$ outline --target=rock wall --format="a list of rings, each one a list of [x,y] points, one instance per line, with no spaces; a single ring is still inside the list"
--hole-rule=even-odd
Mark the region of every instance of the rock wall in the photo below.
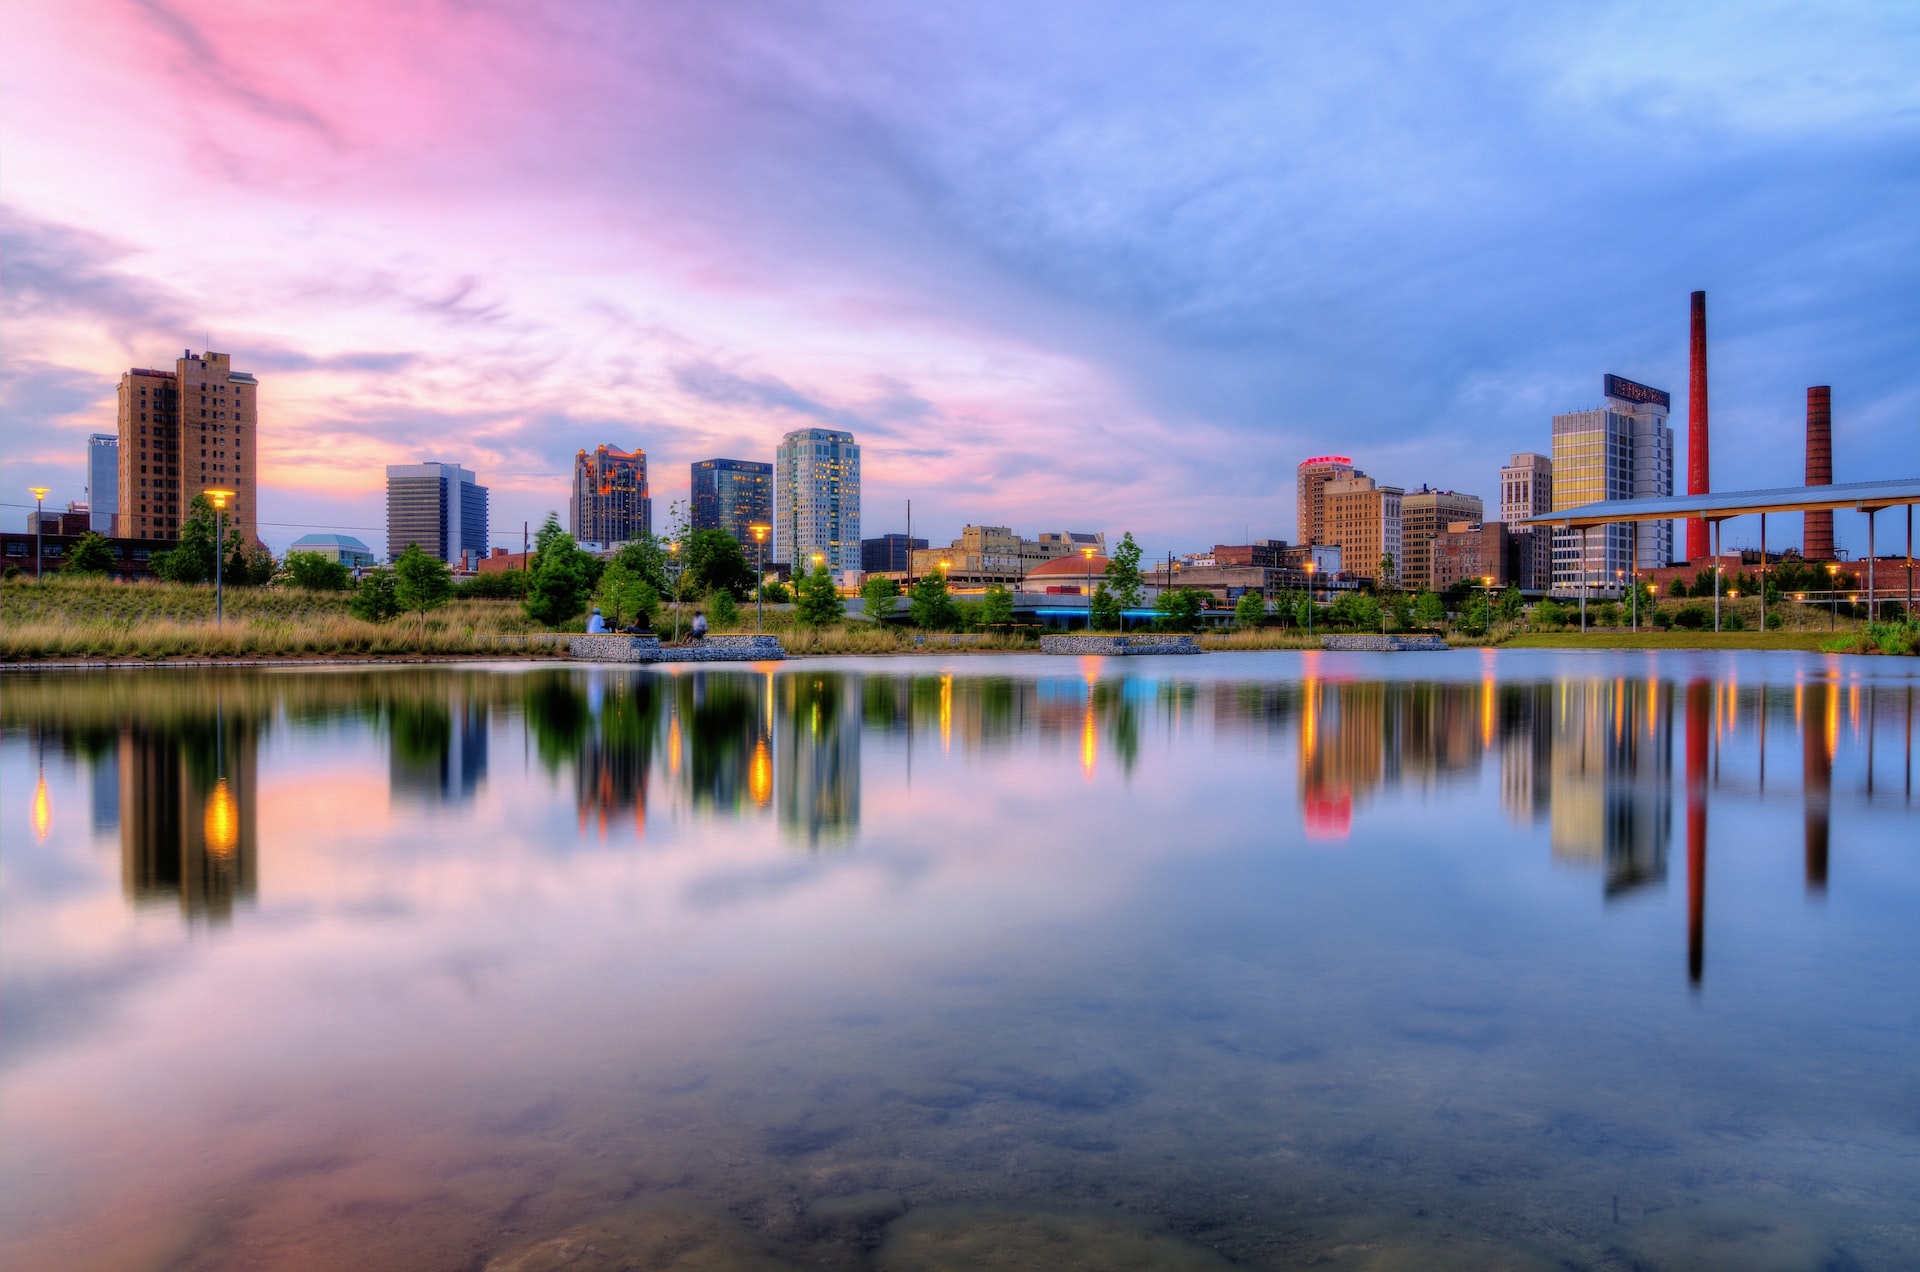
[[[1323,649],[1334,651],[1393,652],[1412,651],[1440,651],[1448,648],[1443,637],[1436,635],[1409,636],[1368,634],[1364,635],[1329,635],[1322,638]]]
[[[1042,636],[1041,652],[1047,654],[1120,656],[1198,654],[1203,652],[1193,636],[1155,634],[1128,636],[1100,635],[1076,635]]]
[[[623,634],[575,635],[568,639],[569,657],[581,661],[627,663],[723,662],[779,660],[787,657],[776,637],[763,635],[710,636],[700,643],[678,646],[662,645],[657,636],[635,636]]]

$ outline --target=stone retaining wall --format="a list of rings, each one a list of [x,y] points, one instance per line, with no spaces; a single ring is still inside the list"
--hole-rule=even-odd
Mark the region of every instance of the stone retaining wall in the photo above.
[[[1042,636],[1040,644],[1043,654],[1121,656],[1198,654],[1203,652],[1193,636],[1155,634],[1131,636],[1101,635],[1074,635]]]
[[[570,658],[582,661],[628,663],[722,662],[780,660],[786,656],[776,637],[763,635],[710,636],[700,643],[678,646],[662,645],[657,636],[638,636],[623,634],[572,635],[567,643]]]
[[[1363,635],[1329,635],[1322,638],[1323,649],[1334,651],[1394,652],[1413,651],[1441,651],[1448,648],[1444,638],[1437,635],[1408,636],[1367,634]]]

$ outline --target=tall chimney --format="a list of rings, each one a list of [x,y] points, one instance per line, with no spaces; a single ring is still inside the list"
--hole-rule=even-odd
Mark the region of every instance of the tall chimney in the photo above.
[[[1706,315],[1706,295],[1703,290],[1691,293],[1691,337],[1690,342],[1688,495],[1710,493],[1708,414]],[[1686,519],[1686,557],[1691,562],[1703,562],[1710,552],[1707,522],[1698,517]]]
[[[1807,391],[1805,482],[1807,486],[1832,485],[1831,430],[1831,391],[1829,386],[1811,386]],[[1808,561],[1830,561],[1834,559],[1833,514],[1830,509],[1804,512],[1802,557]]]

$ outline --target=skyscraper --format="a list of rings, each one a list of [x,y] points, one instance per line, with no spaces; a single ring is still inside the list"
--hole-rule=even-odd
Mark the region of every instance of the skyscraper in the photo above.
[[[410,544],[456,567],[476,568],[478,559],[488,553],[488,489],[476,484],[476,475],[457,464],[425,462],[414,465],[388,465],[388,561],[394,561]]]
[[[733,459],[716,458],[691,464],[691,529],[725,529],[747,552],[752,561],[754,544],[751,525],[772,525],[774,469],[771,464]]]
[[[796,573],[812,568],[814,554],[819,554],[829,571],[858,570],[861,565],[860,516],[860,450],[851,432],[814,428],[787,433],[776,452],[773,560],[787,562]]]
[[[1674,455],[1673,434],[1667,423],[1671,400],[1668,393],[1609,374],[1603,378],[1603,406],[1553,417],[1552,511],[1604,500],[1672,495]],[[1673,551],[1672,521],[1609,524],[1586,532],[1586,558],[1581,561],[1581,531],[1557,530],[1554,537],[1553,594],[1578,597],[1584,587],[1594,593],[1624,595],[1624,580],[1636,561],[1641,569],[1667,565]]]
[[[258,443],[257,380],[249,373],[231,371],[229,354],[209,352],[197,357],[187,350],[172,371],[136,368],[123,374],[118,393],[118,526],[122,537],[175,540],[196,495],[209,488],[234,491],[227,504],[225,519],[249,543],[257,538],[256,472]]]
[[[96,433],[89,437],[87,468],[87,489],[90,530],[110,537],[117,534],[115,519],[119,506],[119,440],[117,435]]]
[[[1508,466],[1501,470],[1501,519],[1515,538],[1521,559],[1515,572],[1517,585],[1528,591],[1548,589],[1552,578],[1552,531],[1546,526],[1529,527],[1523,524],[1528,518],[1552,511],[1553,476],[1551,458],[1537,453],[1525,452],[1512,455]]]
[[[1363,474],[1356,473],[1350,477],[1325,483],[1320,491],[1324,512],[1323,542],[1341,546],[1344,572],[1366,578],[1376,578],[1382,557],[1391,555],[1397,567],[1403,558],[1402,488],[1381,485]]]
[[[1399,584],[1410,591],[1432,587],[1432,545],[1436,536],[1445,531],[1450,524],[1462,522],[1481,523],[1484,517],[1483,502],[1478,496],[1429,489],[1423,486],[1420,491],[1408,493],[1402,499],[1402,556],[1395,556]]]
[[[1323,544],[1332,542],[1325,537],[1324,488],[1328,482],[1366,475],[1354,467],[1351,459],[1344,456],[1326,455],[1306,459],[1297,466],[1297,513],[1298,541],[1304,545]]]
[[[613,545],[628,542],[651,532],[651,505],[645,452],[637,447],[631,453],[603,443],[592,452],[581,449],[576,454],[573,488],[569,506],[569,529],[580,543]]]

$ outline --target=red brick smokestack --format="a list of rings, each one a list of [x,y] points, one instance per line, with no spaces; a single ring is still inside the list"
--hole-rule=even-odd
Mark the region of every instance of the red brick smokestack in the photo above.
[[[1831,391],[1829,386],[1812,386],[1807,389],[1805,485],[1832,485],[1831,438]],[[1833,514],[1830,510],[1804,512],[1802,557],[1808,561],[1829,561],[1834,559]]]
[[[1691,293],[1691,337],[1690,342],[1688,495],[1710,494],[1709,465],[1706,311],[1706,295],[1703,290]],[[1701,518],[1689,518],[1686,523],[1686,557],[1691,562],[1705,561],[1710,552],[1707,522]]]

